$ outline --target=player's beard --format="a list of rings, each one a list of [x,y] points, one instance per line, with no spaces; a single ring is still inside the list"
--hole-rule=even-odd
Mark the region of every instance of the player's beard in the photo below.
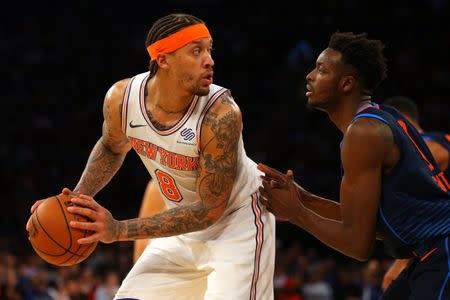
[[[209,94],[210,90],[210,86],[209,85],[206,87],[200,86],[200,84],[197,84],[197,85],[193,87],[193,94],[202,97],[200,96],[205,96]]]

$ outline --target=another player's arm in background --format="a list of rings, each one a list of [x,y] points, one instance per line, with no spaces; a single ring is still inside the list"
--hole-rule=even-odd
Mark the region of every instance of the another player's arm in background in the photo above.
[[[162,197],[159,191],[157,184],[154,180],[150,180],[145,190],[142,201],[139,213],[139,218],[149,217],[161,212],[165,209],[165,205],[163,201]],[[136,262],[146,247],[151,241],[150,239],[140,239],[134,241],[134,252],[133,261]]]
[[[119,240],[133,240],[143,238],[151,238],[177,235],[206,229],[218,220],[222,215],[228,202],[233,186],[237,170],[237,158],[239,138],[242,130],[242,120],[241,113],[228,91],[218,99],[205,116],[201,131],[199,169],[199,176],[197,180],[197,188],[198,200],[190,204],[178,206],[151,217],[120,221],[114,236]]]
[[[440,169],[440,170],[444,171],[448,168],[450,156],[448,151],[440,144],[432,140],[431,140],[426,139],[425,142],[430,150],[434,158]]]
[[[89,157],[85,168],[79,181],[74,190],[74,192],[86,195],[93,196],[97,194],[111,179],[116,173],[122,164],[128,151],[132,148],[121,127],[121,113],[122,99],[126,85],[129,80],[123,80],[114,84],[108,91],[105,97],[103,108],[103,112],[104,120],[102,128],[102,135],[94,147]]]

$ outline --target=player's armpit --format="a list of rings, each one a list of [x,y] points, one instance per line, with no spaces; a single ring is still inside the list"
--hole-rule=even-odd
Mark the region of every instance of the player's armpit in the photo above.
[[[222,214],[226,206],[232,190],[237,170],[237,164],[238,146],[241,134],[242,126],[242,118],[240,110],[232,98],[230,93],[226,91],[211,108],[205,116],[202,126],[201,131],[199,169],[199,177],[197,181],[197,190],[202,204],[208,217],[213,221],[217,220]]]

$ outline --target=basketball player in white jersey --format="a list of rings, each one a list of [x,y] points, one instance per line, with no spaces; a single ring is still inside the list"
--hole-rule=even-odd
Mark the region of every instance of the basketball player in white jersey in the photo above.
[[[273,276],[275,249],[275,219],[259,202],[260,173],[252,160],[247,157],[243,146],[241,113],[228,90],[212,83],[214,62],[211,56],[212,40],[204,21],[190,15],[172,14],[157,20],[148,33],[146,44],[150,57],[150,71],[115,83],[105,96],[103,134],[93,150],[79,182],[74,190],[73,203],[77,205],[69,208],[70,212],[88,217],[93,222],[72,222],[71,227],[93,231],[92,235],[77,241],[82,244],[100,241],[105,243],[142,239],[153,239],[123,281],[115,299],[273,299]],[[135,150],[156,183],[166,208],[153,216],[119,221],[113,218],[110,212],[91,198],[107,184],[122,164],[126,154],[131,148]]]

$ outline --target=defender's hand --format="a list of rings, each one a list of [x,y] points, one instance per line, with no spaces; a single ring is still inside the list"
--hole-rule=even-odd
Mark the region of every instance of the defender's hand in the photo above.
[[[288,221],[295,217],[297,213],[303,206],[300,201],[301,196],[298,191],[297,186],[294,181],[294,175],[292,170],[288,170],[286,174],[284,174],[274,169],[263,164],[259,164],[258,169],[266,174],[265,176],[261,176],[263,180],[262,182],[263,186],[258,189],[261,195],[261,201],[267,208],[271,212],[276,216],[280,218]]]

